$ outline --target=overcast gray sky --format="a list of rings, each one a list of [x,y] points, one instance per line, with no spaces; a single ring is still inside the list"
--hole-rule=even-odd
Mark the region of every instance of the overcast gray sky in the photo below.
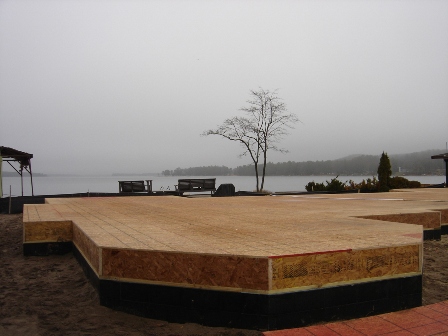
[[[239,109],[246,105],[251,89],[276,90],[287,106],[301,121],[280,144],[289,150],[289,154],[271,153],[268,158],[273,162],[288,161],[328,160],[358,153],[380,155],[382,151],[393,154],[443,148],[448,140],[448,0],[324,1],[238,1],[64,0],[0,0],[0,144],[34,154],[33,171],[47,173],[157,172],[178,167],[221,165],[232,167],[251,163],[248,158],[240,159],[241,148],[235,143],[216,136],[200,137],[201,133],[220,124],[227,118],[242,114]]]

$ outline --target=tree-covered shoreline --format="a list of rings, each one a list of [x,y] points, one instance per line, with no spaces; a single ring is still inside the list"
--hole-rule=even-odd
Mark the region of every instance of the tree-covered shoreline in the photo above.
[[[378,164],[381,154],[377,155],[355,155],[335,160],[295,162],[293,161],[274,163],[268,162],[266,166],[266,176],[300,176],[325,175],[334,176],[338,175],[343,176],[372,176],[377,174]],[[398,175],[445,175],[445,169],[443,160],[432,160],[430,156],[439,154],[445,151],[439,149],[403,154],[389,155],[393,174]],[[255,176],[255,170],[253,165],[242,165],[235,168],[231,168],[224,166],[208,166],[184,168],[177,168],[173,170],[164,170],[161,175],[169,176]]]

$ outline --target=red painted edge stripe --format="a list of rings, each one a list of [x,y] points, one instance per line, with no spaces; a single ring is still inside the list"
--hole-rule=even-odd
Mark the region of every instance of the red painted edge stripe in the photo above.
[[[305,256],[310,255],[327,254],[331,253],[350,252],[353,250],[351,249],[346,249],[344,250],[336,250],[320,252],[314,252],[299,254],[286,255],[274,256],[270,256],[267,258],[271,259],[275,259],[289,257]]]

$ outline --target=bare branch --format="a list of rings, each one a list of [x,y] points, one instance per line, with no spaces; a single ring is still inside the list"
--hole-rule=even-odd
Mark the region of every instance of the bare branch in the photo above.
[[[255,170],[257,181],[257,191],[263,189],[268,150],[278,151],[284,153],[288,150],[279,148],[275,145],[288,134],[288,129],[294,129],[294,124],[300,121],[294,113],[288,113],[286,106],[283,102],[277,95],[277,90],[273,91],[265,90],[260,87],[258,91],[252,90],[250,91],[252,99],[246,102],[250,105],[241,109],[248,117],[235,117],[225,120],[223,124],[212,130],[205,131],[202,135],[219,135],[229,140],[238,142],[245,149],[241,156],[249,154],[255,166]],[[258,164],[261,154],[263,157],[263,169],[261,187],[260,189],[258,185]]]

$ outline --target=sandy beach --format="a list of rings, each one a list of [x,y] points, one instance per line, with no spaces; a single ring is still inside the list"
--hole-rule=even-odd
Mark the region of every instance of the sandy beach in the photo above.
[[[88,281],[76,260],[70,253],[62,256],[32,257],[24,257],[22,253],[22,215],[2,215],[0,217],[0,307],[0,335],[7,335],[260,335],[259,331],[206,327],[196,324],[179,324],[139,317],[116,311],[100,306],[97,293]],[[448,299],[448,239],[445,235],[441,241],[424,241],[424,252],[423,305],[430,304]]]

